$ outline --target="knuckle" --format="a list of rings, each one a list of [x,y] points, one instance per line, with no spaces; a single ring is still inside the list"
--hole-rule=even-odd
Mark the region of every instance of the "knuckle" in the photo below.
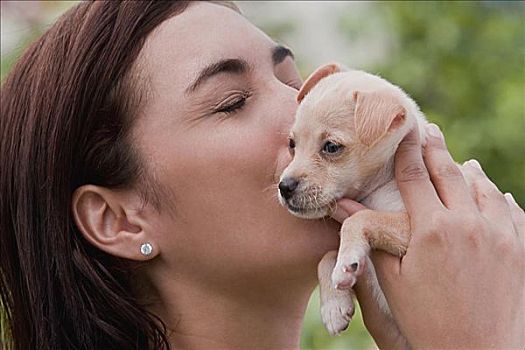
[[[430,178],[427,170],[423,163],[418,162],[414,162],[404,167],[399,171],[398,176],[398,181],[403,182],[407,182],[419,180],[424,180]]]
[[[431,213],[430,219],[425,227],[424,232],[422,236],[425,237],[426,241],[432,243],[443,244],[448,241],[448,236],[450,223],[450,219],[447,214],[441,211]]]
[[[425,149],[427,152],[431,152],[434,150],[438,150],[440,151],[447,150],[446,143],[438,138],[432,137],[430,138],[428,138],[427,143],[425,147]]]
[[[486,227],[482,219],[478,215],[468,214],[463,214],[459,219],[464,231],[469,235],[474,235],[478,236],[486,231]]]
[[[417,140],[413,139],[406,139],[400,143],[398,147],[398,153],[409,152],[420,152],[421,145],[420,144]]]
[[[480,234],[475,231],[467,231],[464,238],[468,243],[471,246],[475,247],[479,247],[481,243],[482,237]]]
[[[517,244],[513,240],[511,235],[506,234],[502,234],[498,240],[496,244],[496,250],[501,256],[506,257],[513,257],[518,254]]]
[[[480,209],[485,210],[487,205],[497,203],[503,207],[506,205],[506,202],[503,194],[494,186],[489,186],[485,187],[478,187],[476,194],[476,202],[480,205]]]
[[[525,225],[525,211],[520,207],[516,204],[512,203],[510,206],[510,209],[516,219],[516,221],[522,225]]]
[[[449,163],[449,164],[442,165],[437,168],[436,175],[441,178],[458,178],[462,177],[462,174],[457,165],[453,163]]]
[[[487,196],[497,197],[502,200],[504,200],[504,196],[499,190],[496,186],[496,185],[492,183],[489,179],[486,178],[482,179],[478,182],[478,187],[480,192]]]
[[[482,172],[478,169],[472,166],[470,166],[463,164],[461,167],[461,169],[465,175],[467,175],[473,182],[483,178],[484,176],[483,172]]]
[[[463,234],[467,242],[476,247],[480,245],[481,241],[485,235],[486,231],[486,227],[483,222],[483,221],[479,216],[470,214],[465,214],[457,219],[458,223],[458,229],[462,228]]]
[[[417,141],[413,140],[406,140],[402,142],[401,142],[398,147],[396,153],[396,159],[410,159],[416,157],[421,157],[421,146]]]
[[[481,217],[477,215],[466,213],[454,213],[446,211],[440,211],[433,214],[430,219],[426,234],[428,240],[442,244],[448,243],[453,237],[462,236],[467,242],[473,246],[479,246],[487,230]]]
[[[442,228],[448,225],[449,223],[449,218],[446,214],[441,211],[436,212],[432,213],[430,220],[430,224],[431,228],[435,229],[438,228]]]
[[[465,166],[461,166],[460,169],[461,172],[469,186],[474,186],[474,185],[476,181],[476,177],[472,170],[471,171],[471,167]]]
[[[477,175],[478,176],[475,176],[473,180],[475,184],[479,191],[487,192],[489,194],[499,194],[503,195],[499,190],[497,187],[485,174],[478,170]]]

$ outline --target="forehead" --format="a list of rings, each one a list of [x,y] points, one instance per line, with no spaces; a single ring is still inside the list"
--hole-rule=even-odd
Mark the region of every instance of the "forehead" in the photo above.
[[[312,138],[321,139],[332,136],[340,136],[337,138],[345,138],[353,134],[353,124],[354,104],[350,97],[351,95],[344,87],[337,84],[323,86],[326,88],[312,92],[311,96],[307,95],[297,110],[295,122],[292,128],[292,132],[296,138]]]
[[[165,21],[150,34],[141,53],[141,57],[153,86],[159,89],[168,88],[173,92],[182,91],[201,69],[211,62],[226,58],[243,58],[256,66],[264,61],[268,61],[271,49],[275,44],[271,39],[241,15],[229,8],[212,3],[202,2],[193,2],[184,12]]]

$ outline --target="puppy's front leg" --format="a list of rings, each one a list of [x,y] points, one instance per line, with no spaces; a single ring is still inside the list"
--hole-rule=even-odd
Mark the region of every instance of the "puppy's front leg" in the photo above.
[[[339,290],[335,288],[331,282],[331,275],[336,263],[337,250],[327,252],[318,265],[318,274],[320,289],[321,317],[325,327],[331,335],[336,335],[347,328],[355,311],[353,302],[354,294],[353,290]]]
[[[410,238],[410,223],[406,212],[380,212],[369,210],[362,210],[344,221],[341,231],[341,239],[339,252],[336,265],[332,274],[332,282],[337,289],[347,289],[352,288],[356,281],[358,276],[362,274],[364,265],[365,258],[369,253],[371,248],[382,250],[394,255],[401,256],[405,255]]]

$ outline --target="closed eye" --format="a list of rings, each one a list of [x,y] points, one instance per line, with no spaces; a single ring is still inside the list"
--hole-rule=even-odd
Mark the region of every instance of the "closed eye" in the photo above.
[[[250,96],[250,92],[244,91],[242,93],[232,96],[215,108],[214,113],[222,113],[228,115],[240,111],[245,105],[247,100]]]

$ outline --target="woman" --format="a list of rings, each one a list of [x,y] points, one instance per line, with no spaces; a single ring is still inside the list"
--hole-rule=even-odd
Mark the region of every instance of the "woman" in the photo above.
[[[299,334],[306,304],[316,283],[316,264],[326,251],[338,248],[337,221],[304,221],[293,217],[277,204],[275,182],[288,161],[287,135],[295,110],[295,94],[301,83],[290,51],[275,43],[241,16],[231,4],[171,2],[109,2],[81,3],[63,16],[19,61],[2,87],[1,218],[1,293],[16,349],[126,349],[167,348],[290,349],[299,347]],[[450,157],[439,134],[426,149],[428,174],[416,140],[406,139],[397,156],[398,178],[413,224],[413,240],[403,261],[377,253],[377,272],[402,335],[415,347],[459,347],[469,340],[468,346],[523,347],[523,314],[520,310],[524,243],[523,211],[503,197],[479,169],[471,168],[476,178],[479,202],[473,203],[461,176],[439,169],[451,169]],[[402,343],[389,329],[361,282],[358,291],[367,325],[379,345],[388,349]],[[344,199],[336,216],[339,222],[360,208],[358,204]]]

